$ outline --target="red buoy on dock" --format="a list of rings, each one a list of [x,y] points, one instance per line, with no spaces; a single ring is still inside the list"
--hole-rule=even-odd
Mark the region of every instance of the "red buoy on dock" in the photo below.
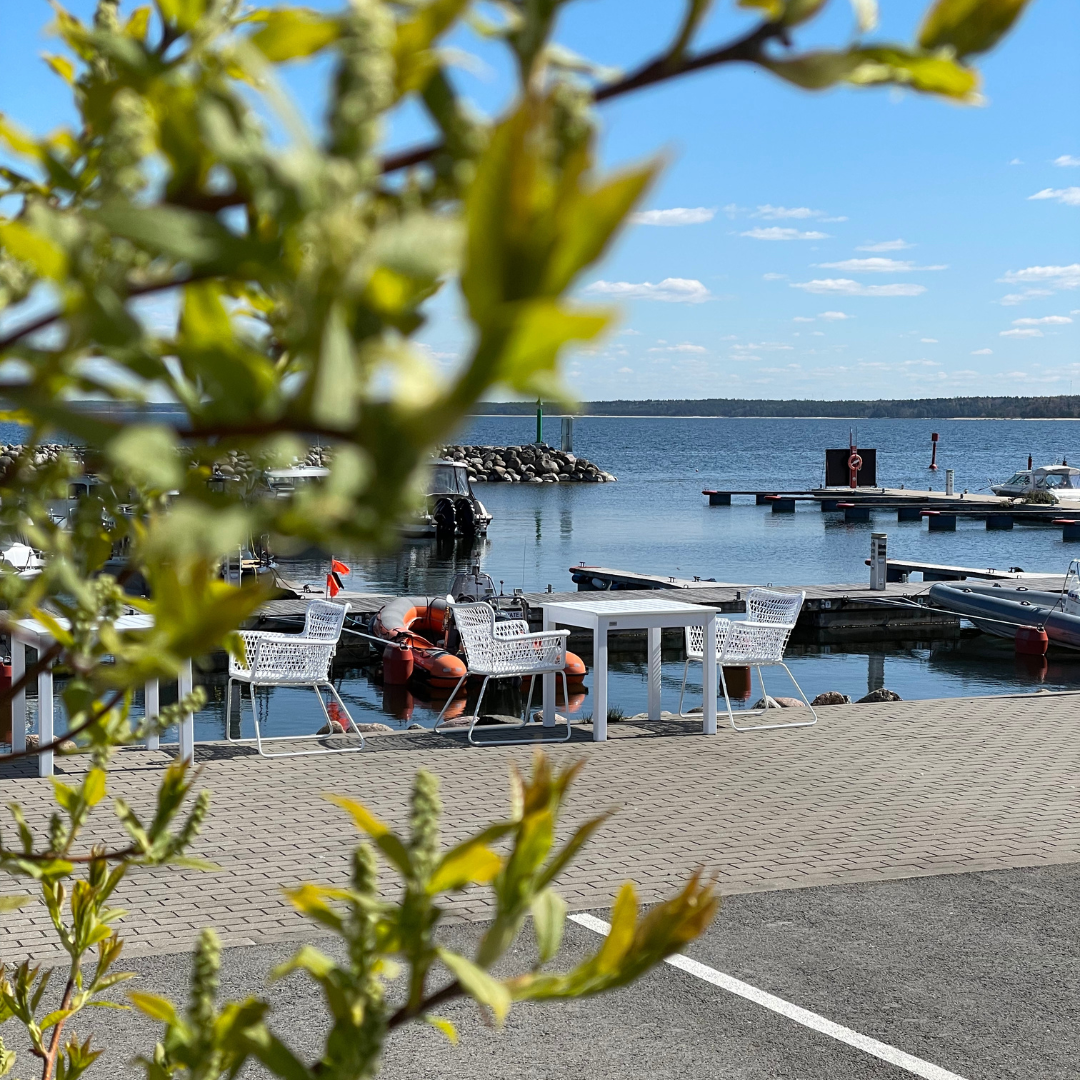
[[[1021,626],[1016,630],[1015,641],[1015,651],[1017,655],[1042,656],[1048,651],[1048,636],[1043,627]]]

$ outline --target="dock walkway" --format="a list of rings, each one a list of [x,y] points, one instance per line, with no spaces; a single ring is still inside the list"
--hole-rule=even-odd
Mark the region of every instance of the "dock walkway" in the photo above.
[[[667,721],[655,726],[635,720],[612,725],[610,742],[593,744],[587,726],[576,728],[573,742],[547,748],[557,765],[587,759],[558,832],[565,837],[587,817],[612,806],[619,809],[559,884],[573,911],[608,905],[621,880],[634,879],[645,903],[668,895],[699,865],[717,873],[722,891],[731,894],[1080,861],[1080,742],[1075,738],[1076,695],[1041,695],[826,707],[816,728],[742,736],[724,728],[715,738],[691,734],[697,722]],[[120,925],[131,954],[188,951],[202,926],[214,926],[228,946],[319,935],[294,913],[278,888],[309,880],[344,883],[356,834],[346,818],[322,798],[324,791],[352,795],[397,827],[405,825],[411,777],[420,766],[440,775],[445,808],[444,845],[456,844],[507,806],[507,766],[529,764],[529,747],[470,749],[461,738],[422,734],[373,736],[365,754],[272,761],[245,750],[212,743],[196,750],[203,768],[199,784],[213,790],[212,810],[193,852],[221,866],[209,873],[177,868],[139,870],[124,882],[116,903],[130,911]],[[38,963],[57,956],[46,911],[37,904],[6,915],[0,923],[0,957],[9,964],[29,955]],[[167,754],[135,750],[119,753],[109,792],[126,798],[140,814],[150,808]],[[4,801],[18,801],[37,828],[51,810],[51,788],[23,763],[0,773]],[[467,921],[491,917],[487,892],[474,888],[451,902],[453,916]],[[107,807],[94,816],[97,839],[114,840],[122,836]],[[59,760],[58,771],[76,772],[85,766],[83,756]],[[0,878],[1,889],[16,892],[17,884]]]

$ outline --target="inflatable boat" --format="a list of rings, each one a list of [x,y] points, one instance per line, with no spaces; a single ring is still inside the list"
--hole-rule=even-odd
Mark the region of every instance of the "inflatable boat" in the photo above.
[[[1059,593],[1027,589],[1022,586],[989,585],[965,582],[935,583],[928,593],[933,606],[964,616],[985,632],[1011,640],[1015,639],[1018,627],[1042,627],[1050,643],[1074,649],[1080,648],[1080,596],[1070,600],[1076,590]]]
[[[447,625],[447,604],[445,598],[402,597],[391,601],[378,612],[371,624],[371,634],[388,641],[383,656],[383,682],[389,685],[404,685],[414,678],[421,679],[429,688],[452,690],[467,671],[465,660],[445,649]],[[584,662],[575,654],[567,651],[564,671],[569,684],[581,683],[587,673]],[[529,679],[524,679],[523,686],[527,689]]]

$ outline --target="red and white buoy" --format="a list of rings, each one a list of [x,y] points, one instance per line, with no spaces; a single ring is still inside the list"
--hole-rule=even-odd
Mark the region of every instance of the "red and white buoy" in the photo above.
[[[853,433],[849,436],[849,456],[847,463],[849,470],[849,480],[851,489],[856,489],[858,485],[858,473],[861,469],[863,464],[863,460],[859,454]]]
[[[936,455],[938,446],[939,434],[934,431],[931,436],[932,442],[932,459],[928,469],[934,471],[938,470],[938,466],[936,462]]]

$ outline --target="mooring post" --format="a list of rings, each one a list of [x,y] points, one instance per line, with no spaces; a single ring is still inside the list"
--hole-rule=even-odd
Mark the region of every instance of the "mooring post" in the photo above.
[[[945,491],[946,495],[952,496],[954,493],[954,469],[946,469],[945,472],[946,484]]]
[[[870,586],[871,590],[885,590],[887,579],[887,533],[871,533]]]
[[[543,443],[543,420],[542,405],[540,399],[537,400],[536,421],[536,444],[539,445]]]
[[[561,431],[560,450],[564,453],[573,453],[573,417],[564,415],[561,419]]]

